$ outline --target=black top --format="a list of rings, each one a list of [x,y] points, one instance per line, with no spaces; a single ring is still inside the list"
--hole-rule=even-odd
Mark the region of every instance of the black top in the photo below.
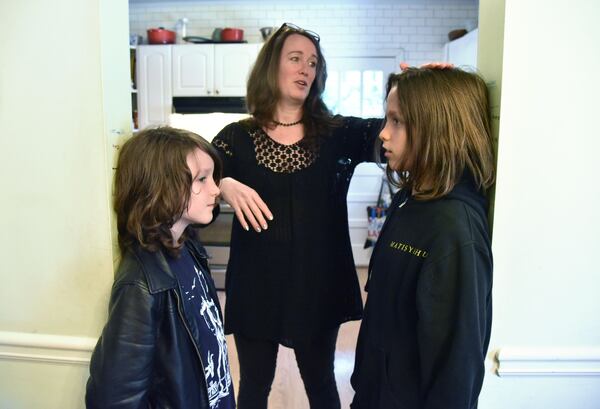
[[[349,236],[346,197],[351,177],[357,164],[374,158],[374,142],[380,130],[381,119],[340,118],[342,125],[329,136],[323,136],[317,150],[304,149],[301,142],[291,145],[282,145],[273,140],[250,119],[228,125],[213,140],[224,162],[224,176],[229,176],[255,189],[269,207],[274,217],[267,230],[260,233],[244,230],[234,218],[231,240],[231,250],[226,279],[225,333],[238,333],[252,338],[272,340],[291,347],[296,339],[310,337],[324,330],[336,327],[345,321],[361,319],[362,304]]]
[[[492,257],[484,196],[478,192],[471,178],[467,176],[444,198],[428,201],[416,201],[405,191],[399,192],[393,200],[388,217],[371,258],[368,287],[369,294],[357,344],[355,367],[351,382],[356,392],[351,409],[392,409],[475,408],[484,376],[484,361],[490,337],[492,314]]]
[[[208,401],[211,409],[235,409],[235,401],[231,375],[229,368],[227,347],[218,302],[212,296],[209,285],[211,279],[195,261],[189,249],[183,245],[178,258],[167,257],[167,261],[177,280],[182,297],[182,307],[190,322],[195,328],[191,331],[197,343],[202,360],[208,393]]]

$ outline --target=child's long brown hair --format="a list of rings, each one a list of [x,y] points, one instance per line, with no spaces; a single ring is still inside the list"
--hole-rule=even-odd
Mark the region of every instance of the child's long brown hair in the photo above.
[[[187,164],[187,155],[197,148],[207,153],[214,161],[214,180],[218,184],[221,176],[222,168],[220,159],[214,148],[205,140],[192,132],[166,127],[143,130],[125,142],[118,157],[114,188],[114,207],[117,217],[118,239],[120,249],[123,253],[136,243],[148,251],[156,251],[162,248],[172,254],[176,254],[178,246],[174,243],[170,229],[187,208],[193,176]],[[188,236],[188,228],[179,240],[181,244]]]
[[[412,68],[399,74],[390,75],[387,86],[387,93],[396,86],[400,111],[406,124],[408,141],[405,161],[411,162],[410,171],[398,172],[388,167],[387,171],[389,179],[398,186],[411,188],[416,199],[426,200],[438,198],[449,193],[460,179],[465,169],[469,170],[479,188],[485,190],[493,184],[495,171],[490,124],[490,113],[488,92],[485,82],[479,75],[458,69],[438,69]]]

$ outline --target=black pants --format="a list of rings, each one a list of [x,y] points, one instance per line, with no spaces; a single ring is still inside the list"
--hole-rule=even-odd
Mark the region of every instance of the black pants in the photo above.
[[[295,343],[294,348],[296,359],[309,401],[311,409],[339,409],[341,405],[334,375],[334,367],[335,347],[339,327],[311,341]],[[238,334],[234,334],[235,341],[240,367],[240,382],[238,396],[238,409],[267,409],[268,398],[275,373],[276,363],[279,344],[272,341],[251,339]]]

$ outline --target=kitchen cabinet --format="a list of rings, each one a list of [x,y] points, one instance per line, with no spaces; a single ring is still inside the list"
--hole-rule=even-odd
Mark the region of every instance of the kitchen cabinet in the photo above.
[[[245,97],[247,77],[262,45],[261,43],[243,43],[231,44],[224,44],[147,45],[137,46],[136,72],[138,121],[140,129],[152,125],[164,125],[169,123],[169,117],[173,109],[173,97]]]
[[[445,60],[453,64],[458,67],[473,69],[477,68],[478,29],[474,29],[463,36],[453,41],[446,43],[444,47],[445,56]]]
[[[209,96],[213,95],[214,87],[214,44],[199,44],[197,45],[179,45],[173,46],[173,96]]]
[[[134,131],[137,131],[138,127],[138,120],[137,97],[136,72],[136,45],[130,45],[130,51],[129,55],[130,59],[130,65],[131,87],[131,98],[132,120],[132,126]]]
[[[258,54],[261,44],[211,44],[177,45],[173,46],[173,96],[245,96],[247,77],[252,66]]]
[[[138,120],[140,129],[150,125],[163,125],[168,124],[168,120],[172,110],[172,82],[171,78],[172,66],[172,46],[168,45],[149,45],[145,46],[138,46],[137,51],[137,57],[136,61],[137,65],[136,71],[138,104]]]

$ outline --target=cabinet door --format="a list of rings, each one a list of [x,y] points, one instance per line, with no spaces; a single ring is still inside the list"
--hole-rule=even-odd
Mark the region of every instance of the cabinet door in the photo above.
[[[163,125],[168,124],[169,116],[172,110],[171,64],[171,45],[148,45],[137,47],[137,69],[136,69],[138,85],[138,118],[140,130],[149,125]]]
[[[214,44],[198,44],[196,45],[177,45],[173,46],[173,96],[212,96],[214,92],[213,70],[214,68]]]
[[[220,96],[246,96],[246,91],[247,77],[255,61],[262,44],[217,44],[215,47],[215,91],[215,95]]]
[[[446,43],[445,47],[446,61],[453,63],[456,66],[468,69],[476,69],[477,65],[478,32],[477,28],[462,37],[453,41]]]

